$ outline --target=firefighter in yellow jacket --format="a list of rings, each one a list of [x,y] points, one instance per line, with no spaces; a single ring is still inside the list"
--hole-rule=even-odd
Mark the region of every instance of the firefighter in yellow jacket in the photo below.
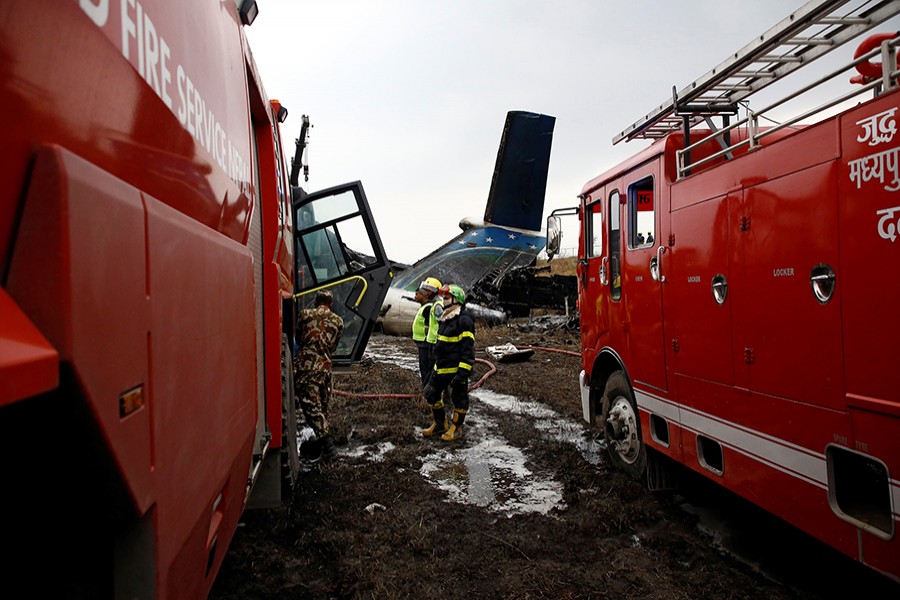
[[[434,309],[436,304],[440,304],[442,300],[438,294],[441,284],[439,280],[430,277],[421,282],[415,294],[415,300],[421,304],[412,325],[412,338],[418,348],[418,354],[420,375],[423,387],[427,383],[433,370],[434,360],[434,348],[437,338],[438,329],[437,316]]]
[[[444,310],[438,318],[438,331],[435,349],[435,361],[433,373],[424,390],[424,396],[432,409],[434,421],[430,427],[422,431],[423,436],[428,437],[440,435],[442,440],[449,441],[459,439],[463,434],[463,424],[469,408],[468,381],[472,371],[475,358],[475,330],[474,319],[465,308],[466,295],[463,289],[456,284],[443,285],[440,291]],[[452,420],[448,420],[445,414],[442,392],[449,387],[454,408]]]

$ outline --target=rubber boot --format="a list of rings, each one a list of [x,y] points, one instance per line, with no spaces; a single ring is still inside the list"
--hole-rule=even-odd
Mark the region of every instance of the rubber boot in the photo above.
[[[322,440],[322,450],[319,459],[322,462],[328,462],[337,456],[337,451],[331,435],[325,435]]]
[[[424,437],[430,437],[443,434],[448,430],[448,421],[443,408],[437,409],[433,409],[433,414],[434,422],[430,427],[421,431],[421,432]]]
[[[464,433],[463,424],[465,417],[467,411],[459,409],[454,409],[454,413],[453,420],[449,428],[441,437],[441,441],[453,441],[462,438]]]

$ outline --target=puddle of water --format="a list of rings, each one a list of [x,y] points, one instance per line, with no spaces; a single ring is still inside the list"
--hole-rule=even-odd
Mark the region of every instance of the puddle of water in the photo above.
[[[386,455],[395,449],[395,445],[390,442],[382,442],[375,445],[365,445],[353,448],[342,453],[342,455],[351,458],[356,458],[363,457],[367,460],[373,462],[379,462],[383,461]]]
[[[367,460],[373,462],[381,462],[389,452],[393,451],[396,446],[391,442],[382,442],[375,445],[364,445],[345,450],[340,447],[337,448],[338,455],[350,458],[358,458],[363,457]],[[315,439],[315,435],[311,427],[304,424],[298,430],[298,452],[300,451],[300,447],[304,442]],[[312,462],[304,458],[301,452],[301,467],[304,470],[309,470],[309,464]]]
[[[478,427],[467,431],[466,447],[444,447],[423,457],[420,472],[425,478],[447,493],[450,501],[480,506],[510,515],[528,513],[548,514],[552,509],[565,509],[565,504],[562,497],[562,484],[548,476],[534,473],[525,466],[526,457],[521,450],[509,444],[499,433],[496,420],[487,414],[478,418]]]
[[[398,349],[396,346],[386,344],[379,341],[370,339],[363,356],[369,358],[374,361],[382,363],[392,364],[417,373],[419,372],[418,356],[412,354],[412,348],[408,352],[404,352],[405,348]]]
[[[533,513],[547,514],[554,509],[564,509],[561,484],[550,475],[533,473],[526,467],[527,457],[521,450],[507,442],[500,433],[496,417],[485,413],[479,413],[476,427],[468,429],[464,445],[443,446],[421,458],[423,463],[420,472],[425,479],[446,492],[449,501],[469,504],[508,514]],[[521,401],[516,397],[480,388],[472,397],[476,407],[478,402],[505,414],[519,415],[531,420],[536,430],[546,439],[574,445],[585,460],[591,464],[599,464],[601,449],[580,424],[566,419],[548,407],[536,402]],[[417,372],[418,360],[411,350],[370,340],[365,355],[376,361],[392,364]]]
[[[595,465],[600,464],[602,449],[592,438],[584,427],[563,417],[548,407],[540,403],[520,400],[514,396],[495,392],[483,388],[475,392],[475,398],[489,406],[506,413],[523,415],[534,419],[534,428],[543,433],[545,438],[550,440],[574,445],[585,460],[589,463]]]
[[[375,445],[363,445],[351,448],[337,447],[338,455],[350,458],[358,458],[363,457],[367,460],[373,462],[381,462],[389,452],[393,451],[396,447],[393,443],[388,441],[379,443]],[[307,441],[315,439],[315,435],[311,427],[303,423],[298,430],[298,452],[302,444]]]

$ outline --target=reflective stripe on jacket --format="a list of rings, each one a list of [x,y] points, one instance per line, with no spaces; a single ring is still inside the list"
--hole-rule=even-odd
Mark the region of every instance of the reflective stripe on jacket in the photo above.
[[[447,319],[438,320],[437,341],[435,347],[435,365],[434,369],[437,374],[454,374],[461,370],[467,375],[471,373],[475,359],[475,330],[474,321],[470,313],[463,308],[459,313]]]

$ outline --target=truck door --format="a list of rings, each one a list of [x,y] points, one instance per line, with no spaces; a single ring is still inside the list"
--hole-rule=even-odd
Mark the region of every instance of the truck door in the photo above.
[[[666,305],[669,315],[674,348],[672,369],[675,374],[730,386],[735,384],[734,363],[732,357],[732,300],[727,293],[731,276],[729,268],[729,207],[741,202],[741,190],[729,195],[723,195],[676,208],[676,193],[673,189],[671,220],[672,232],[676,235],[675,245],[663,260],[667,258]],[[685,389],[679,384],[679,397],[685,402]],[[694,198],[686,198],[685,202],[691,202]]]
[[[624,230],[626,241],[623,267],[622,296],[626,304],[626,329],[628,333],[628,345],[631,362],[630,373],[633,380],[663,390],[667,389],[663,323],[662,292],[664,283],[659,262],[668,258],[663,255],[667,250],[661,226],[660,214],[664,213],[659,192],[658,165],[654,163],[634,173],[638,177],[627,188]]]
[[[347,366],[361,358],[390,284],[392,274],[361,183],[357,181],[307,195],[303,194],[294,203],[297,274],[295,296],[299,309],[312,306],[315,291],[328,288],[334,295],[333,310],[344,319],[344,329],[337,348],[332,357],[335,366]]]
[[[622,246],[621,217],[622,209],[621,194],[618,189],[614,189],[609,192],[606,212],[608,225],[608,232],[606,248],[607,255],[609,295],[609,325],[612,330],[611,337],[620,340],[624,338],[624,332],[623,323],[625,319],[621,300],[622,294]]]
[[[609,256],[604,250],[604,226],[603,217],[604,189],[600,188],[585,199],[583,226],[584,242],[583,247],[584,255],[579,278],[582,288],[581,303],[579,307],[581,324],[582,340],[585,347],[597,349],[599,337],[608,331],[608,317],[607,298],[604,287],[608,285],[609,269]]]

